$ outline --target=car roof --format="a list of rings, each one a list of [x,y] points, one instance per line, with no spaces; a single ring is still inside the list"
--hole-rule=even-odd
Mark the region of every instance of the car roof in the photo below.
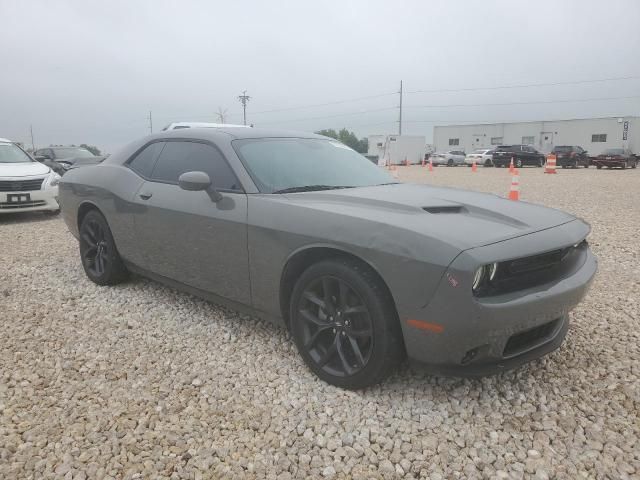
[[[227,127],[216,128],[192,128],[163,131],[149,137],[162,138],[186,138],[219,140],[223,138],[241,139],[250,138],[313,138],[335,140],[328,137],[312,133],[305,132],[274,129],[235,127]]]
[[[229,127],[252,128],[246,125],[230,124],[217,123],[205,122],[191,122],[188,121],[184,122],[173,122],[166,126],[162,131],[185,128],[222,128]]]
[[[10,140],[5,138],[0,138],[0,142],[3,143],[14,143]]]

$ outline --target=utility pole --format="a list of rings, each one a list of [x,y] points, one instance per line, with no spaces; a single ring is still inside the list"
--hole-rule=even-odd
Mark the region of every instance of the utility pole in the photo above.
[[[399,135],[402,135],[402,111],[403,91],[403,83],[401,79],[400,83],[399,98],[399,122],[398,120],[399,126]]]
[[[148,116],[149,124],[150,133],[153,133],[152,113],[151,109]]]
[[[246,94],[246,90],[244,90],[242,95],[238,96],[239,101],[242,103],[243,107],[243,122],[245,126],[246,124],[246,105],[248,101],[249,101],[251,97],[247,95]]]
[[[31,124],[30,127],[30,131],[32,147],[32,152],[35,152],[35,147],[33,133],[33,129]]]

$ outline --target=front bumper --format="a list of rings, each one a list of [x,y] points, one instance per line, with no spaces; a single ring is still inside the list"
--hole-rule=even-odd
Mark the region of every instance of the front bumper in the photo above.
[[[53,187],[46,187],[40,190],[26,191],[22,191],[0,192],[0,214],[7,213],[42,211],[55,211],[59,210],[58,195],[58,186]],[[10,194],[14,200],[16,195],[28,195],[28,201],[8,202]]]
[[[597,159],[593,161],[593,164],[597,166],[614,167],[620,167],[620,168],[627,165],[627,161],[625,160],[616,160],[612,159],[608,160],[601,160]]]
[[[491,374],[519,366],[560,347],[568,328],[568,314],[583,298],[597,269],[597,261],[587,246],[580,250],[580,256],[571,269],[552,281],[523,290],[487,297],[474,297],[471,292],[472,273],[478,265],[504,260],[523,257],[580,243],[588,233],[590,227],[578,220],[564,225],[510,240],[465,251],[452,262],[430,302],[420,311],[400,312],[405,344],[409,358],[432,372],[453,375],[470,376]],[[441,327],[428,329],[413,328],[411,318]]]

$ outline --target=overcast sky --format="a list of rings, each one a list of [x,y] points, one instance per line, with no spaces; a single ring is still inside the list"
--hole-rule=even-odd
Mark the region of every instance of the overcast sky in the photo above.
[[[397,132],[399,81],[404,80],[404,133],[425,135],[430,141],[434,124],[575,118],[640,114],[640,0],[504,1],[276,1],[62,1],[0,0],[0,135],[30,145],[29,129],[32,124],[36,145],[89,143],[111,152],[122,145],[149,132],[148,112],[152,111],[154,132],[172,121],[215,121],[218,108],[229,111],[228,122],[242,123],[241,110],[237,97],[245,88],[250,98],[247,114],[250,124],[307,131],[346,127],[360,135]],[[524,88],[472,90],[476,88],[582,81],[583,83]],[[636,77],[602,82],[584,82],[619,77]]]

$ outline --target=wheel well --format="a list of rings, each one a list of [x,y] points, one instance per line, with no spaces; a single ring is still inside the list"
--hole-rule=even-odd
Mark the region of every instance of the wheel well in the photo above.
[[[384,287],[393,307],[396,311],[395,303],[388,287],[386,283],[379,273],[369,264],[357,256],[344,251],[328,247],[314,247],[299,252],[289,259],[283,270],[280,285],[280,306],[281,314],[288,329],[289,327],[289,315],[291,295],[297,280],[308,267],[320,261],[330,259],[348,259],[356,261],[371,271],[381,282]]]
[[[77,219],[77,227],[79,232],[80,228],[80,227],[84,218],[89,211],[93,210],[97,211],[101,213],[97,206],[91,203],[86,202],[81,205],[78,210]]]

